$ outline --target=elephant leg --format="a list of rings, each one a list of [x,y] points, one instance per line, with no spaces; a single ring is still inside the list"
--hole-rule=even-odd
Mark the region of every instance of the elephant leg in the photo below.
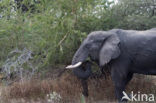
[[[133,73],[128,73],[126,83],[126,86],[132,78],[133,77]]]
[[[124,103],[128,101],[126,99],[122,100],[123,94],[122,92],[126,89],[125,88],[124,86],[116,86],[115,84],[115,93],[119,103]]]
[[[87,80],[83,80],[82,78],[81,82],[82,88],[82,94],[87,97],[88,97],[88,85]]]
[[[119,68],[115,68],[117,69],[113,68],[112,72],[111,70],[111,75],[115,88],[115,93],[117,98],[119,102],[119,103],[123,103],[128,101],[124,99],[123,101],[122,99],[123,95],[123,91],[125,91],[126,82],[127,84],[129,79],[127,77],[128,74],[125,73],[121,73],[119,69],[118,71]]]

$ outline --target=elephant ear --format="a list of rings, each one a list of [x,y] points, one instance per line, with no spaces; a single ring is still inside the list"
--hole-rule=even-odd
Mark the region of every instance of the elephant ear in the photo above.
[[[100,62],[100,66],[103,66],[109,62],[110,62],[111,59],[113,59],[117,58],[120,54],[120,50],[118,46],[118,45],[120,41],[118,37],[116,36],[118,35],[111,35],[111,36],[107,38],[107,39],[103,44],[101,49],[100,52],[99,57],[100,55],[99,59],[100,57],[100,61],[98,62]]]

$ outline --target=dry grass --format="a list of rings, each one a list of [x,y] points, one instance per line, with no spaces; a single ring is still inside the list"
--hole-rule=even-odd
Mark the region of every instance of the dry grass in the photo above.
[[[81,88],[82,89],[79,81],[76,77],[71,74],[67,73],[66,73],[60,77],[56,79],[47,79],[41,80],[37,79],[29,80],[30,81],[25,80],[24,82],[16,82],[11,85],[7,87],[3,87],[2,92],[2,96],[4,103],[26,103],[27,100],[27,103],[47,103],[46,99],[47,97],[45,96],[53,91],[55,91],[61,95],[62,99],[62,103],[80,103],[81,92]],[[99,103],[104,103],[104,101],[108,101],[105,103],[116,101],[114,93],[114,89],[113,84],[109,76],[106,81],[104,78],[98,79],[93,79],[88,81],[89,87],[89,97],[85,100],[89,103],[94,103],[100,101]],[[127,91],[133,91],[137,93],[139,91],[143,93],[156,93],[154,87],[155,89],[155,85],[154,85],[152,80],[150,79],[142,79],[134,78],[129,84],[127,88]],[[20,102],[16,101],[19,100],[20,100]],[[15,102],[10,102],[13,101]]]

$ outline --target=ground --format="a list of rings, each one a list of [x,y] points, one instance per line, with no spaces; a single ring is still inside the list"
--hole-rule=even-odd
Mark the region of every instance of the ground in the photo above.
[[[56,70],[54,73],[54,70],[52,74],[50,71],[48,75],[48,72],[46,77],[41,78],[37,76],[30,80],[16,81],[7,86],[2,83],[1,82],[0,91],[0,103],[111,103],[116,102],[116,99],[114,93],[114,89],[112,81],[109,75],[108,75],[106,79],[104,77],[100,78],[89,79],[88,81],[89,87],[89,96],[90,97],[86,98],[81,94],[82,89],[80,83],[80,82],[70,71]],[[136,75],[135,75],[131,82],[127,85],[126,92],[128,92],[133,91],[137,93],[139,91],[142,93],[152,94],[156,94],[155,86],[156,87],[155,81],[155,77],[150,76]],[[62,71],[62,73],[61,73],[57,71]]]

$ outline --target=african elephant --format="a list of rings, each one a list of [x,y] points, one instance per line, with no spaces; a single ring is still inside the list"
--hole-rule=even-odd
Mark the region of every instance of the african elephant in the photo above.
[[[115,93],[118,100],[119,102],[123,101],[120,99],[123,97],[123,93],[122,93],[125,89],[126,84],[132,79],[134,73],[149,75],[156,75],[156,28],[144,31],[129,30],[115,29],[114,29],[107,31],[97,31],[90,33],[87,37],[82,43],[78,50],[76,52],[72,60],[72,64],[66,67],[67,68],[73,68],[73,71],[76,76],[82,80],[87,80],[87,79],[92,73],[90,64],[87,65],[85,70],[82,66],[88,58],[89,57],[91,61],[95,62],[100,66],[98,67],[102,68],[106,65],[109,65],[110,69],[111,77],[115,87]],[[83,81],[82,83],[85,88],[83,89],[87,89],[86,85],[88,85]],[[84,90],[84,94],[87,95],[88,90]]]

